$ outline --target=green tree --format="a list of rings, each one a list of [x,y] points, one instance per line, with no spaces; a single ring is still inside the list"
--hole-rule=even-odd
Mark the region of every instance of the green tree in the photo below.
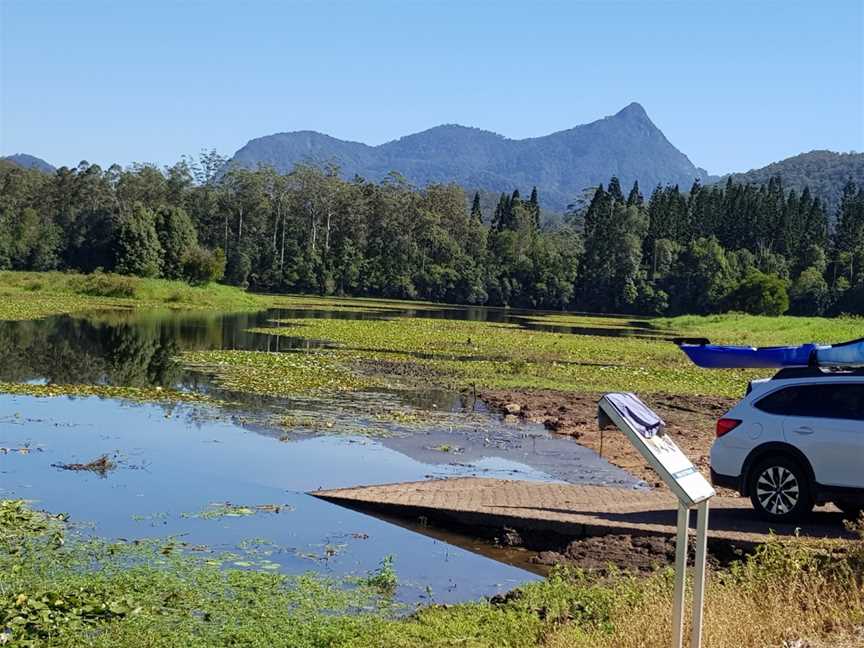
[[[180,279],[184,277],[184,264],[187,256],[197,245],[197,235],[194,225],[184,209],[177,207],[162,207],[156,212],[155,227],[162,251],[161,270],[163,276],[169,279]]]
[[[637,301],[643,239],[647,223],[643,211],[635,205],[628,206],[622,195],[617,179],[613,178],[608,192],[600,185],[586,213],[584,223],[584,251],[579,272],[581,306],[592,310],[610,311],[632,311]]]
[[[156,230],[155,223],[155,214],[149,209],[140,203],[135,205],[131,213],[120,219],[117,229],[116,248],[115,247],[116,261],[115,269],[118,273],[146,277],[154,277],[159,275],[161,263],[162,250]]]
[[[797,315],[824,315],[829,306],[831,297],[830,289],[823,275],[823,270],[818,267],[809,267],[798,276],[792,285],[789,292],[790,302],[790,312]]]
[[[786,312],[790,305],[786,282],[776,275],[763,273],[757,270],[752,270],[745,279],[730,294],[727,299],[727,307],[732,310],[736,310],[759,315],[779,316]]]
[[[471,211],[470,213],[472,219],[479,223],[483,223],[483,217],[480,198],[479,192],[475,192],[472,203]]]

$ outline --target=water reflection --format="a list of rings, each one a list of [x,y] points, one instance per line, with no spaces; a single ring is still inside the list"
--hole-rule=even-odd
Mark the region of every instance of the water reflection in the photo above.
[[[104,384],[135,387],[196,387],[201,378],[186,374],[173,359],[181,352],[191,350],[249,350],[278,352],[306,350],[331,346],[325,341],[247,332],[252,327],[279,327],[278,320],[310,318],[319,319],[385,319],[418,317],[483,321],[515,324],[530,329],[572,334],[654,337],[658,335],[644,322],[623,320],[620,327],[584,327],[538,322],[536,312],[475,307],[423,309],[388,309],[357,311],[317,309],[276,309],[254,313],[230,314],[122,311],[103,312],[86,316],[60,316],[25,322],[0,322],[0,380],[10,382],[40,381],[56,384]]]

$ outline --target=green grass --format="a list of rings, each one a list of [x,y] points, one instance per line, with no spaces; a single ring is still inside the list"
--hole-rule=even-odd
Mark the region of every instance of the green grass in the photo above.
[[[652,320],[653,325],[660,328],[673,330],[683,335],[705,337],[719,343],[742,344],[758,346],[777,345],[793,345],[811,342],[834,343],[864,337],[864,317],[845,317],[831,318],[782,316],[778,317],[760,316],[732,313],[731,314],[708,316],[685,316]]]
[[[412,648],[468,646],[479,648],[550,646],[560,648],[659,648],[669,644],[672,573],[666,568],[643,578],[612,572],[603,578],[576,571],[556,570],[545,580],[525,585],[496,602],[481,601],[448,606],[428,605],[411,612],[392,603],[391,597],[398,585],[399,557],[383,557],[380,568],[366,575],[341,581],[309,575],[290,578],[268,568],[276,563],[237,560],[235,556],[189,553],[175,542],[157,540],[137,543],[87,541],[64,535],[65,519],[35,512],[19,501],[0,500],[0,642],[15,646],[72,648],[204,647],[295,648]],[[770,543],[744,562],[710,573],[707,592],[706,645],[715,648],[778,646],[801,637],[829,638],[843,635],[864,621],[864,602],[859,577],[864,561],[862,543],[807,543],[795,541]]]
[[[182,282],[98,273],[89,275],[55,272],[0,272],[0,320],[19,320],[34,319],[50,315],[119,308],[159,308],[234,311],[266,308],[268,302],[265,298],[245,292],[237,288],[215,284],[199,287],[191,286]]]

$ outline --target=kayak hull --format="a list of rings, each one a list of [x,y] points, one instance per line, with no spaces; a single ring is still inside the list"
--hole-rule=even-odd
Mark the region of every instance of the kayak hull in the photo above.
[[[697,345],[681,344],[680,348],[697,366],[705,368],[772,368],[805,367],[815,363],[815,355],[818,348],[815,344],[807,344],[794,347],[751,347],[712,345],[713,344]]]
[[[814,367],[864,367],[864,338],[833,345],[804,344],[799,346],[755,347],[714,345],[707,340],[682,339],[675,340],[679,347],[696,365],[705,368],[777,368]]]

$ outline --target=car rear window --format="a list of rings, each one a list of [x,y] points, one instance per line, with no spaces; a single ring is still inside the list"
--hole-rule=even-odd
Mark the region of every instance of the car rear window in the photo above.
[[[834,384],[827,384],[790,386],[774,392],[756,402],[755,407],[770,414],[793,416],[859,420],[864,420],[864,384]]]

